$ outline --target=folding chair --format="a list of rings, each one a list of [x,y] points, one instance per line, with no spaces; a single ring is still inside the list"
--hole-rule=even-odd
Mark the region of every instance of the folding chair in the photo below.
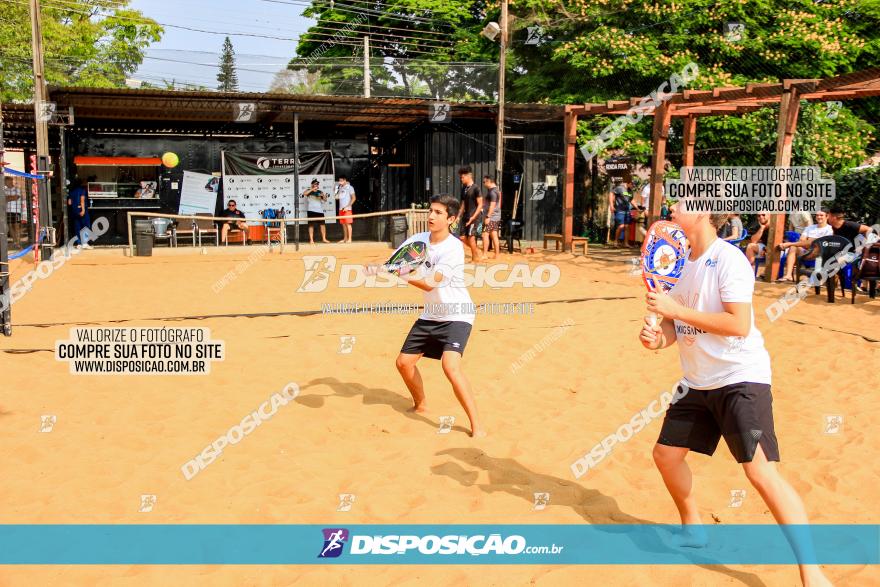
[[[175,228],[176,240],[189,238],[192,239],[192,245],[196,246],[197,227],[194,219],[181,221],[184,226],[189,226],[189,228],[179,229],[180,228]]]
[[[215,246],[219,246],[219,230],[213,219],[211,219],[213,215],[209,213],[196,213],[194,223],[198,241],[198,246],[202,247],[202,236],[212,234],[215,238]]]
[[[807,253],[798,259],[796,282],[800,281],[801,271],[804,261],[815,260],[815,272],[821,272],[824,265],[836,255],[845,251],[851,254],[852,244],[847,238],[837,235],[831,235],[815,239]],[[845,262],[839,258],[841,268],[828,278],[825,284],[829,303],[834,303],[837,284],[837,274],[853,261]],[[821,294],[821,285],[812,283],[812,273],[811,275],[811,285],[814,285],[817,295]],[[844,279],[840,279],[841,293],[845,299]]]

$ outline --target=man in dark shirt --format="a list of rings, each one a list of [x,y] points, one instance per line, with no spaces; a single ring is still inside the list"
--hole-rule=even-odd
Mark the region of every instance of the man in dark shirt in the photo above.
[[[459,169],[459,174],[462,185],[461,196],[462,204],[459,216],[459,225],[461,229],[461,240],[470,248],[473,262],[478,262],[483,258],[477,246],[476,238],[482,227],[482,217],[483,199],[479,187],[475,184],[471,167],[463,167]]]
[[[243,220],[232,220],[222,223],[221,234],[221,239],[225,244],[228,232],[232,229],[236,229],[243,232],[243,244],[247,244],[247,237],[248,233],[247,224],[244,220],[245,216],[241,210],[237,209],[237,205],[235,200],[228,201],[228,207],[221,212],[219,216],[226,218],[241,219]]]
[[[770,226],[768,214],[761,213],[757,215],[756,221],[751,224],[748,229],[749,235],[749,243],[746,248],[746,256],[754,269],[756,257],[763,257],[768,240]]]
[[[69,192],[67,201],[69,208],[69,216],[73,219],[75,235],[74,239],[78,241],[77,247],[88,249],[92,248],[84,234],[83,231],[87,229],[91,229],[91,222],[89,212],[89,199],[86,184],[81,178],[74,181],[74,188]]]
[[[484,212],[483,216],[484,220],[483,237],[483,255],[493,259],[497,258],[500,253],[499,232],[501,221],[501,195],[498,187],[493,178],[486,174],[483,178],[483,184],[487,191],[486,197],[484,200]],[[490,255],[488,251],[491,243],[493,251]]]
[[[861,224],[855,221],[845,220],[845,214],[841,206],[832,207],[828,215],[828,224],[832,226],[833,234],[843,236],[855,245],[855,239],[860,234],[866,234],[872,230],[868,225]]]

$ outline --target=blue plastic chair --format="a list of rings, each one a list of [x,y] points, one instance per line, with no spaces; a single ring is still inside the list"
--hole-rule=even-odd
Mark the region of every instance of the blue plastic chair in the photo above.
[[[748,236],[748,231],[744,228],[740,237],[734,240],[728,241],[729,242],[734,245],[739,246]]]
[[[778,273],[775,279],[779,279],[783,276],[784,272],[785,263],[788,251],[783,251],[780,257],[780,261]],[[795,231],[785,231],[784,242],[796,242],[800,240],[800,234]],[[756,257],[755,262],[755,276],[758,277],[759,267],[766,262],[766,255],[763,257]]]

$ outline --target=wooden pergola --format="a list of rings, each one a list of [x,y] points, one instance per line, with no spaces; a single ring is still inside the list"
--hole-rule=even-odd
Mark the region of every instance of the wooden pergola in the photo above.
[[[672,118],[684,118],[683,147],[683,165],[693,167],[697,125],[699,117],[739,115],[779,103],[775,167],[789,167],[791,162],[792,148],[801,100],[813,101],[850,100],[880,95],[880,68],[872,68],[858,72],[825,79],[787,79],[779,83],[760,83],[748,84],[744,87],[724,87],[711,90],[686,90],[676,93],[656,107],[651,102],[646,106],[645,116],[653,116],[653,153],[651,169],[651,208],[649,212],[651,222],[659,218],[662,202],[658,195],[662,187],[669,129]],[[608,115],[625,115],[628,110],[642,101],[643,96],[597,104],[569,105],[565,106],[565,181],[563,197],[563,241],[565,250],[571,251],[573,223],[574,173],[577,121],[579,116]],[[766,279],[771,282],[778,270],[779,258],[775,247],[783,240],[785,225],[785,214],[774,214],[771,219],[767,250]]]

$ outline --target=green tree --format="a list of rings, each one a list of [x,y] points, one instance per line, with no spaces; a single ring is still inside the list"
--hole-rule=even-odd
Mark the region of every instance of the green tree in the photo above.
[[[238,91],[238,80],[235,65],[235,56],[232,44],[230,39],[227,35],[224,42],[220,58],[219,71],[217,78],[219,84],[217,89],[226,92],[233,92]]]
[[[149,45],[160,40],[163,30],[156,22],[127,7],[129,0],[70,0],[63,3],[43,3],[41,7],[43,45],[46,81],[52,86],[124,87],[126,78],[136,71],[144,57],[144,52]],[[3,1],[0,6],[0,95],[3,101],[29,102],[33,97],[33,75],[31,51],[31,29],[28,3]]]
[[[840,0],[821,2],[810,0],[667,0],[637,3],[625,0],[524,0],[516,3],[519,27],[543,25],[549,41],[537,47],[514,43],[512,66],[528,74],[512,77],[508,90],[512,100],[566,103],[600,102],[645,95],[690,61],[698,64],[700,75],[689,87],[700,89],[743,85],[749,82],[776,82],[785,78],[822,78],[874,67],[880,60],[880,0]],[[878,106],[863,102],[848,102],[832,116],[823,104],[803,106],[794,148],[795,164],[817,164],[832,172],[861,162],[867,151],[880,147],[870,122],[878,120]],[[699,119],[697,137],[698,161],[702,164],[772,164],[775,147],[775,120],[777,108],[771,107],[743,116],[709,117]],[[651,124],[644,123],[628,129],[609,149],[622,149],[640,155],[650,151]],[[597,135],[611,120],[592,116],[579,126],[582,143]],[[728,34],[728,22],[745,25],[740,35]]]
[[[297,57],[290,62],[289,69],[321,70],[321,77],[331,83],[333,94],[360,94],[363,89],[363,36],[370,36],[371,88],[374,95],[399,95],[469,99],[490,96],[495,92],[497,71],[479,67],[440,65],[436,62],[498,62],[497,44],[478,35],[485,23],[490,5],[486,0],[376,0],[366,10],[348,5],[338,7],[323,0],[315,0],[303,14],[317,20],[316,24],[301,36],[297,48]]]

